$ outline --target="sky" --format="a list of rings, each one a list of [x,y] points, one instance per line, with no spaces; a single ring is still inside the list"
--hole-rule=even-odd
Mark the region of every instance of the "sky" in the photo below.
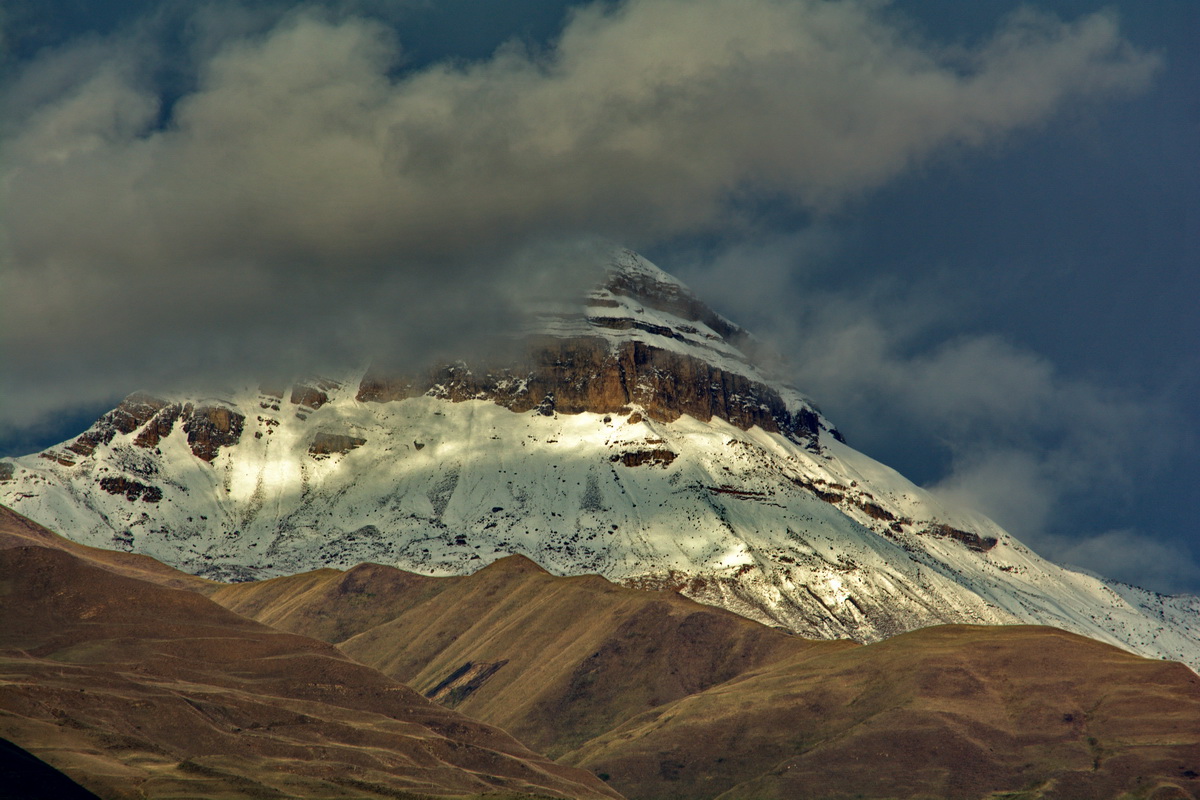
[[[20,455],[72,436],[126,393],[199,381],[329,370],[378,359],[416,366],[465,352],[505,325],[531,291],[575,293],[594,277],[587,255],[612,242],[643,253],[780,353],[782,375],[808,394],[854,445],[949,500],[982,510],[1046,557],[1160,591],[1200,593],[1200,544],[1197,540],[1200,236],[1200,5],[1189,0],[1012,3],[995,0],[633,0],[599,3],[463,0],[361,0],[337,3],[8,0],[0,7],[0,455]]]

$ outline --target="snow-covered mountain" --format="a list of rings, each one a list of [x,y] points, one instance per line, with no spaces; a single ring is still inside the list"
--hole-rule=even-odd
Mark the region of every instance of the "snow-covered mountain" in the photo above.
[[[627,250],[616,255],[603,283],[575,308],[544,308],[528,332],[526,354],[503,365],[454,364],[414,377],[368,371],[208,396],[160,398],[134,394],[78,438],[41,453],[0,463],[0,502],[84,544],[141,552],[195,573],[231,580],[373,561],[434,575],[469,573],[509,553],[525,554],[556,574],[597,573],[632,586],[675,588],[690,597],[810,636],[877,640],[899,632],[942,622],[1050,624],[1140,652],[1200,666],[1200,598],[1160,596],[1062,568],[1041,558],[984,516],[947,507],[900,475],[848,446],[805,396],[765,374],[748,354],[754,342],[745,331],[712,311],[678,281]]]

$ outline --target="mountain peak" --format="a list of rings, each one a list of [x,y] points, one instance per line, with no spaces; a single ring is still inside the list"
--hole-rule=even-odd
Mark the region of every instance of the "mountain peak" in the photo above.
[[[750,337],[746,331],[714,311],[706,304],[685,284],[632,251],[623,250],[614,254],[612,264],[606,275],[605,282],[588,296],[588,306],[595,308],[624,308],[640,314],[650,308],[694,325],[683,325],[684,330],[675,332],[695,336],[700,332],[687,329],[699,324],[736,349]]]
[[[433,576],[471,573],[514,553],[522,556],[495,569],[534,569],[533,562],[555,574],[594,573],[625,585],[666,589],[810,636],[874,640],[917,627],[943,622],[1048,623],[1147,653],[1200,663],[1195,608],[1168,598],[1146,598],[1045,562],[985,517],[949,508],[898,474],[847,446],[802,395],[767,376],[746,353],[750,335],[709,308],[680,282],[636,254],[619,250],[592,292],[543,310],[524,338],[525,351],[504,361],[444,364],[407,376],[372,371],[343,382],[320,379],[208,397],[130,398],[86,434],[45,453],[15,460],[0,475],[0,501],[87,544],[145,553],[206,577],[240,580],[371,561]],[[366,569],[340,579],[350,588]]]
[[[614,350],[624,342],[637,341],[664,350],[683,353],[758,381],[766,380],[742,348],[751,338],[746,331],[714,311],[681,281],[629,249],[612,252],[602,280],[586,296],[582,307],[571,305],[540,308],[528,333],[564,338],[587,336],[605,339]]]
[[[519,554],[512,554],[496,560],[479,572],[500,575],[541,574],[550,574],[547,570],[525,555]]]
[[[687,415],[705,422],[717,417],[745,431],[754,425],[816,447],[822,430],[838,436],[800,392],[769,378],[742,348],[752,341],[748,333],[707,306],[685,285],[631,250],[613,252],[602,282],[579,303],[539,304],[525,332],[525,352],[504,363],[458,363],[435,367],[424,375],[399,375],[373,370],[364,377],[356,398],[362,402],[388,402],[426,395],[457,401],[472,399],[489,400],[516,412],[535,411],[544,415],[591,413],[628,416],[633,413],[666,423]]]

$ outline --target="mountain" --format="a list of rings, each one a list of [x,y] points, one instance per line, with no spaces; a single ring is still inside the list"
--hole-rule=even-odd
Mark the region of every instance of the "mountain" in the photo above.
[[[119,574],[43,530],[41,546],[25,544],[32,523],[6,516],[0,534],[19,523],[19,537],[0,537],[0,603],[13,610],[0,626],[0,733],[104,797],[486,797],[495,800],[531,800],[536,797],[617,797],[614,788],[634,800],[803,797],[974,800],[981,798],[1134,798],[1194,800],[1200,787],[1200,677],[1180,664],[1148,659],[1057,629],[1032,626],[935,626],[870,644],[808,640],[665,591],[634,590],[594,576],[555,577],[520,555],[504,558],[468,576],[428,577],[373,564],[229,585],[191,583],[186,591]],[[500,724],[557,757],[557,765],[529,751],[494,726]],[[0,746],[0,758],[16,755],[21,768],[49,771],[25,752]],[[438,706],[391,679],[402,678]],[[0,798],[20,775],[6,775]]]
[[[520,556],[510,556],[469,576],[432,578],[371,564],[221,587],[213,600],[278,627],[330,641],[355,658],[464,713],[502,727],[561,762],[587,767],[633,800],[732,798],[1075,798],[1195,798],[1200,784],[1200,677],[1180,664],[1146,659],[1061,630],[1035,626],[935,626],[872,644],[807,640],[668,592],[627,589],[595,576],[555,577]]]
[[[376,671],[351,660],[329,644],[274,629],[232,613],[197,593],[118,574],[60,548],[18,545],[11,540],[0,543],[0,607],[6,609],[0,631],[0,735],[104,798],[250,797],[265,798],[370,798],[485,797],[501,800],[544,798],[619,798],[587,771],[557,764],[527,749],[506,733],[441,706]]]
[[[615,255],[600,285],[575,306],[543,307],[523,335],[523,352],[502,362],[444,364],[418,376],[376,370],[208,395],[167,397],[133,394],[79,437],[41,453],[0,463],[0,502],[85,544],[142,553],[206,578],[245,580],[373,561],[436,576],[467,574],[510,554],[522,554],[557,575],[596,573],[629,586],[664,588],[806,636],[871,641],[940,623],[1049,624],[1141,653],[1200,666],[1200,599],[1165,597],[1062,568],[1041,558],[982,515],[947,507],[900,475],[850,447],[810,400],[757,365],[753,337],[712,310],[681,283],[628,250]]]

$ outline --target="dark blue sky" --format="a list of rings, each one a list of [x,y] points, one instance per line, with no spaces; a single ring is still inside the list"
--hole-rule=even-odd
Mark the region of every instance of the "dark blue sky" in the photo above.
[[[1162,55],[1164,67],[1146,92],[1020,137],[997,156],[965,160],[908,176],[869,199],[854,222],[861,258],[928,280],[959,304],[958,322],[965,331],[994,333],[1049,360],[1061,375],[1093,384],[1098,390],[1157,407],[1145,456],[1126,451],[1119,432],[1112,432],[1113,449],[1104,455],[1129,465],[1128,483],[1086,480],[1070,490],[1051,522],[1069,536],[1126,527],[1180,547],[1196,563],[1199,531],[1190,500],[1200,482],[1197,430],[1200,388],[1200,174],[1200,51],[1193,45],[1200,30],[1200,6],[1190,2],[1139,3],[1113,3],[1129,42]],[[937,35],[980,30],[989,12],[1001,13],[1010,3],[901,3]],[[874,448],[879,457],[924,480],[934,480],[940,464],[890,446],[885,435]],[[1059,1],[1050,6],[1064,17],[1087,12],[1097,4]],[[1177,584],[1165,579],[1165,588],[1200,590],[1200,576],[1181,572]],[[1131,558],[1124,551],[1097,566],[1109,572]]]
[[[789,357],[794,379],[860,448],[947,496],[982,507],[1016,535],[1050,556],[1163,591],[1200,591],[1200,548],[1192,506],[1199,477],[1200,5],[1188,0],[1032,3],[1067,23],[1011,19],[1016,4],[999,0],[897,0],[881,12],[845,11],[846,4],[755,2],[737,22],[770,48],[747,50],[750,75],[701,55],[724,47],[721,0],[706,0],[713,30],[666,0],[645,0],[569,24],[565,7],[545,2],[335,3],[299,22],[291,4],[6,2],[4,28],[4,139],[25,193],[5,203],[10,301],[56,319],[56,329],[36,335],[7,329],[2,453],[12,455],[60,440],[125,393],[184,371],[219,371],[280,346],[305,350],[313,308],[340,308],[346,323],[308,349],[352,353],[360,342],[346,330],[371,329],[382,316],[362,296],[409,298],[418,286],[433,292],[428,305],[448,308],[429,275],[447,276],[465,286],[520,283],[521,269],[485,265],[488,252],[505,261],[526,240],[598,234],[639,248],[690,283],[719,310],[761,333]],[[202,196],[171,204],[229,159],[205,161],[205,119],[227,133],[236,151],[286,159],[287,146],[257,139],[279,119],[278,143],[307,136],[315,117],[269,116],[271,95],[237,106],[231,77],[257,64],[353,94],[355,82],[386,81],[353,100],[404,142],[399,175],[428,180],[422,204],[388,187],[362,189],[363,202],[395,213],[422,234],[379,232],[382,218],[346,210],[352,198],[314,211],[304,206],[277,212],[314,220],[346,215],[337,231],[272,217],[294,171],[267,171],[229,191],[244,204],[223,218]],[[54,225],[96,219],[114,241],[70,235]],[[536,131],[539,154],[563,144],[564,160],[533,163],[519,131]],[[316,171],[302,185],[315,196],[339,197],[336,176]],[[377,292],[380,264],[413,261],[402,282]],[[887,86],[927,103],[928,133]],[[606,160],[652,140],[671,144],[642,160]],[[840,125],[863,157],[841,152],[822,125]],[[375,46],[383,54],[342,75],[337,65]],[[892,84],[845,77],[868,62]],[[123,235],[122,203],[146,209]],[[386,331],[419,350],[425,340],[407,328]],[[619,89],[593,104],[557,111],[577,98]],[[212,287],[224,280],[246,299],[241,306]],[[449,97],[423,126],[407,121]],[[495,55],[505,41],[524,44],[524,53]],[[664,99],[646,106],[643,82]]]

